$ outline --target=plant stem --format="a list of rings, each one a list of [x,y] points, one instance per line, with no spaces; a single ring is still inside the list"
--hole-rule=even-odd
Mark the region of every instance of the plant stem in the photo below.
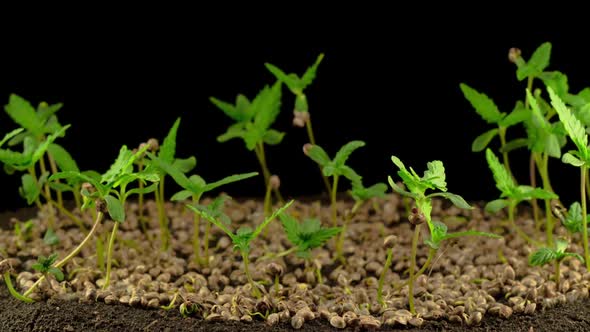
[[[554,263],[555,275],[555,280],[557,287],[557,289],[560,289],[560,260],[556,260]]]
[[[581,165],[581,197],[582,217],[583,225],[582,229],[583,233],[583,237],[584,257],[586,265],[587,270],[590,270],[590,256],[588,248],[588,241],[587,218],[587,212],[586,189],[585,185],[587,174],[588,169],[586,165]]]
[[[502,154],[503,159],[503,163],[505,167],[508,171],[512,178],[516,181],[510,167],[508,152],[504,151]],[[500,126],[499,127],[499,136],[501,143],[501,147],[503,148],[506,144],[506,130],[507,128]]]
[[[147,227],[147,223],[144,216],[144,194],[143,196],[144,183],[140,180],[138,186],[140,190],[140,191],[138,195],[138,219],[141,229],[142,233],[147,237],[151,245],[151,240],[149,236],[148,235]],[[141,172],[143,171],[143,159],[141,159],[138,164],[138,171]]]
[[[203,243],[204,247],[204,257],[203,264],[204,266],[208,266],[209,262],[209,240],[211,225],[211,223],[207,222],[205,228],[204,239]]]
[[[314,134],[312,129],[311,118],[309,118],[306,123],[306,128],[309,140],[312,145],[316,145]],[[328,179],[323,173],[321,166],[318,168],[320,169],[320,173],[328,194],[330,194],[332,190],[331,185]]]
[[[252,293],[255,297],[259,299],[261,298],[261,294],[254,281],[251,276],[249,269],[249,260],[248,253],[241,251],[241,254],[243,259],[244,267],[244,271],[248,281],[250,284],[252,289]]]
[[[102,288],[103,290],[107,288],[110,282],[110,276],[112,261],[112,255],[114,247],[115,237],[116,239],[116,233],[118,229],[119,223],[115,221],[112,230],[108,245],[107,252],[107,258],[106,273],[105,282]]]
[[[420,231],[420,225],[416,225],[414,230],[414,234],[412,239],[411,256],[409,272],[409,290],[408,294],[409,298],[409,308],[411,313],[415,316],[416,312],[414,302],[414,290],[415,278],[414,274],[416,266],[416,262],[417,248],[419,239]]]
[[[332,190],[330,198],[331,200],[331,220],[332,218],[333,227],[337,227],[337,210],[336,201],[337,191],[339,176],[337,175],[333,175],[333,181]]]
[[[265,218],[266,217],[270,216],[272,212],[271,205],[271,194],[272,190],[271,186],[270,181],[266,183],[266,188],[264,202],[263,209]],[[265,231],[265,235],[267,234]]]
[[[105,272],[104,251],[104,243],[100,235],[96,237],[96,247],[97,267],[101,270],[99,271]]]
[[[546,234],[547,244],[549,247],[553,247],[553,235],[554,223],[553,216],[551,210],[550,200],[545,198],[544,202],[545,206],[546,224]],[[550,182],[549,178],[548,169],[548,154],[544,153],[542,157],[541,163],[542,167],[539,167],[539,171],[543,184],[543,189],[553,192]]]
[[[95,232],[102,219],[103,214],[99,211],[95,220],[93,226],[90,231],[79,245],[63,259],[55,264],[54,263],[54,267],[59,268],[66,264],[69,260],[76,256],[86,244]],[[41,276],[22,296],[28,297],[33,291],[45,278],[45,276]]]
[[[377,300],[381,307],[384,307],[384,303],[382,295],[383,286],[385,279],[386,274],[389,270],[392,262],[393,252],[393,248],[391,248],[387,250],[387,256],[386,261],[380,276],[378,283],[377,296]]]
[[[163,197],[161,197],[161,192],[159,188],[154,192],[158,211],[158,216],[160,231],[161,251],[166,252],[169,246],[169,238],[170,236],[168,226],[165,219],[164,214],[163,204],[161,204]],[[161,181],[158,186],[162,183]]]
[[[529,161],[529,175],[531,187],[536,188],[537,184],[536,177],[536,162],[535,164],[536,159],[535,152],[531,151]],[[539,216],[539,209],[537,199],[533,198],[531,202],[533,209],[533,215],[535,223],[536,229],[538,232],[540,231],[541,223]]]
[[[265,152],[264,147],[264,143],[258,143],[255,148],[255,151],[263,172],[264,179],[266,188],[269,184],[269,180],[271,175],[266,162]],[[284,200],[278,188],[273,188],[273,191],[277,199],[281,205],[284,204]]]
[[[361,201],[355,201],[355,203],[353,207],[350,212],[346,215],[342,228],[342,229],[339,235],[336,247],[336,258],[340,260],[343,265],[345,263],[343,255],[343,246],[345,238],[348,225],[352,218],[356,213],[356,212],[363,202]]]
[[[47,155],[52,173],[55,174],[58,172],[56,164],[54,158],[48,153]],[[61,191],[60,190],[56,190],[56,194],[57,200],[58,205],[62,207],[63,209],[63,196]],[[57,183],[60,183],[60,181],[58,178]]]
[[[298,249],[296,246],[295,246],[288,249],[277,254],[272,253],[270,252],[266,254],[258,259],[257,258],[257,262],[259,261],[263,261],[269,259],[283,257],[290,254],[294,252]]]
[[[193,215],[193,249],[195,257],[195,263],[201,265],[201,255],[200,232],[200,218],[199,214],[195,213]],[[193,195],[193,205],[198,204],[200,199],[200,195]]]
[[[521,238],[522,238],[529,244],[538,246],[539,244],[538,242],[532,239],[521,229],[516,224],[514,218],[514,214],[516,207],[514,203],[510,202],[508,209],[508,216],[509,222],[511,226]]]
[[[34,300],[26,296],[21,295],[14,287],[11,280],[10,273],[5,271],[4,276],[4,280],[10,294],[14,297],[26,303],[32,303],[35,301]]]
[[[42,177],[43,175],[43,174],[47,172],[45,163],[44,156],[41,156],[40,160],[39,158],[39,162],[41,173]],[[44,186],[45,196],[48,200],[52,200],[51,192],[49,186],[47,182],[45,182]]]

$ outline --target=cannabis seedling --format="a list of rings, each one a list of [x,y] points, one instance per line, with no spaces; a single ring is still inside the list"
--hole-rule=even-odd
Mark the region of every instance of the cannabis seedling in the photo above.
[[[325,54],[320,54],[313,65],[309,67],[301,77],[294,73],[287,74],[277,67],[269,63],[265,63],[266,68],[280,81],[286,85],[290,91],[294,94],[295,98],[293,125],[299,127],[305,126],[306,128],[310,144],[316,145],[316,142],[312,127],[311,118],[309,112],[309,107],[305,90],[313,81],[315,79],[317,70]],[[326,176],[322,175],[322,177],[328,193],[329,195],[331,191],[331,186]]]
[[[563,162],[580,168],[581,179],[580,180],[580,190],[582,213],[582,217],[583,225],[582,230],[584,253],[584,259],[587,269],[590,269],[590,254],[588,246],[587,213],[587,206],[586,179],[588,175],[588,168],[590,165],[590,149],[588,146],[588,136],[584,127],[568,107],[566,107],[560,97],[555,93],[551,87],[548,87],[551,103],[558,114],[561,122],[562,122],[567,133],[577,148],[577,150],[565,153],[562,157]]]
[[[447,226],[440,222],[432,221],[431,217],[432,205],[432,198],[437,197],[442,197],[451,201],[455,206],[465,209],[473,209],[461,196],[447,192],[447,188],[445,171],[443,163],[438,160],[427,163],[427,169],[421,178],[410,166],[409,172],[399,158],[392,156],[392,160],[399,170],[397,173],[409,191],[404,190],[394,182],[390,175],[388,181],[393,190],[399,194],[413,199],[416,205],[409,217],[410,222],[414,225],[414,234],[412,240],[411,255],[408,285],[409,283],[409,301],[410,311],[415,315],[414,298],[414,283],[417,277],[426,270],[443,241],[452,238],[475,235],[497,238],[500,236],[494,234],[475,231],[468,231],[453,233],[447,233]],[[430,232],[430,238],[424,241],[430,248],[427,260],[419,271],[415,275],[417,249],[420,233],[421,224],[426,222]],[[436,192],[426,195],[426,190],[439,190]]]
[[[305,154],[318,164],[321,166],[323,175],[327,177],[332,177],[332,190],[330,194],[331,206],[331,217],[334,228],[337,225],[337,213],[336,198],[338,187],[338,182],[341,175],[353,182],[360,182],[361,178],[353,169],[345,164],[352,152],[357,149],[364,146],[365,142],[356,140],[343,145],[332,160],[322,147],[315,145],[306,144],[303,149]]]
[[[228,128],[226,132],[216,138],[220,142],[225,142],[231,139],[240,138],[244,141],[247,149],[251,151],[254,150],[262,169],[265,183],[266,190],[269,190],[271,173],[268,168],[264,145],[278,145],[284,137],[284,133],[275,130],[270,127],[274,122],[280,111],[281,99],[281,84],[278,80],[272,87],[265,86],[251,102],[245,96],[240,94],[237,96],[235,105],[211,97],[210,101],[236,122]],[[273,189],[275,195],[280,202],[284,201],[278,189]],[[270,206],[269,202],[265,202],[265,206]]]
[[[232,175],[211,183],[207,183],[203,178],[197,175],[192,175],[188,177],[183,173],[183,169],[177,164],[172,164],[148,152],[148,156],[150,157],[152,164],[171,176],[176,183],[183,189],[172,196],[170,200],[177,201],[186,199],[191,197],[193,205],[198,205],[203,194],[213,190],[224,185],[239,181],[258,175],[258,173],[254,172]],[[198,214],[195,214],[194,219],[193,245],[195,256],[195,262],[208,264],[209,258],[208,254],[209,246],[210,223],[207,223],[204,237],[204,252],[205,256],[203,261],[200,254],[201,250],[200,237],[200,219]]]
[[[62,271],[58,268],[52,265],[56,262],[58,256],[55,252],[48,257],[43,256],[39,256],[36,263],[32,265],[32,268],[43,275],[47,279],[47,275],[53,275],[57,281],[61,281],[64,279],[64,275]],[[51,288],[51,283],[48,282],[48,284]]]
[[[559,286],[560,282],[560,265],[563,260],[567,257],[572,257],[578,259],[582,262],[584,262],[584,258],[580,254],[569,252],[565,252],[569,244],[568,242],[564,240],[559,239],[555,241],[555,248],[550,248],[544,247],[539,249],[532,253],[529,257],[529,264],[533,266],[541,266],[551,262],[555,262],[555,276],[554,276],[556,284]]]
[[[280,214],[279,216],[288,240],[293,244],[292,250],[294,250],[298,256],[304,258],[309,267],[312,258],[311,253],[312,249],[323,246],[328,240],[342,232],[342,228],[338,227],[322,228],[320,220],[312,218],[306,219],[300,224],[297,219],[287,214]],[[322,283],[322,278],[320,268],[315,268],[318,283]]]
[[[235,234],[221,221],[208,213],[203,209],[189,205],[186,205],[197,214],[218,227],[230,237],[234,246],[241,254],[244,264],[244,271],[252,290],[252,293],[255,297],[260,298],[261,294],[249,271],[249,254],[251,246],[251,242],[258,237],[262,230],[268,226],[268,224],[289,207],[294,202],[291,200],[268,217],[259,225],[253,230],[248,227],[242,227],[237,230]]]

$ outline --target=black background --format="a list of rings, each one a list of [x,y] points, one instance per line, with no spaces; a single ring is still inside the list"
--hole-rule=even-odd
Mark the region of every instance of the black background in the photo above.
[[[491,127],[481,120],[462,96],[458,83],[464,82],[492,97],[503,112],[511,111],[516,100],[523,98],[525,83],[516,81],[515,66],[506,59],[509,47],[520,47],[526,59],[542,42],[550,41],[553,45],[550,69],[562,71],[569,76],[570,91],[576,92],[589,85],[590,72],[586,35],[568,26],[511,23],[509,18],[486,21],[454,19],[414,22],[403,21],[403,12],[386,20],[366,18],[363,22],[345,18],[335,25],[328,23],[316,26],[302,21],[274,21],[260,28],[245,21],[230,27],[222,16],[214,23],[195,23],[199,19],[161,22],[157,19],[122,24],[127,20],[121,17],[115,27],[108,19],[92,21],[94,28],[80,27],[83,18],[54,30],[41,26],[30,34],[16,35],[16,25],[2,33],[2,59],[0,63],[0,100],[5,104],[10,93],[16,93],[36,104],[41,101],[65,103],[58,114],[61,124],[73,124],[60,143],[70,151],[82,169],[106,170],[123,144],[134,147],[151,137],[163,138],[176,118],[182,117],[177,144],[179,157],[197,156],[197,173],[211,181],[231,174],[259,170],[254,153],[246,150],[242,141],[236,140],[221,144],[215,140],[232,121],[208,101],[209,95],[231,102],[239,92],[252,98],[262,86],[275,82],[263,63],[270,62],[289,72],[302,73],[320,52],[326,53],[317,77],[307,94],[317,140],[332,156],[342,144],[355,139],[365,140],[368,145],[351,155],[350,163],[364,178],[365,184],[384,181],[396,171],[389,158],[393,153],[421,174],[427,161],[439,159],[445,163],[449,191],[460,194],[469,200],[489,200],[498,196],[483,153],[471,153],[471,142],[476,136]],[[281,146],[266,148],[270,170],[281,176],[283,194],[294,197],[319,193],[323,188],[316,166],[302,154],[301,147],[307,140],[305,130],[291,127],[293,98],[284,87],[282,111],[274,127],[287,133]],[[555,160],[550,164],[555,190],[567,199],[576,198],[578,171]],[[18,195],[19,177],[1,174],[2,191],[1,210],[25,205]],[[263,196],[262,177],[224,188],[232,196]],[[523,151],[511,155],[514,171],[521,182],[527,182],[528,155]],[[0,131],[4,133],[16,127],[5,113],[0,118]],[[522,132],[509,130],[509,137],[518,137]]]

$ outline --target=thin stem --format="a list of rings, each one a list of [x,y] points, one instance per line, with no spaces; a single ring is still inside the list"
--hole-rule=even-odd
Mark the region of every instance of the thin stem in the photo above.
[[[587,218],[587,213],[586,188],[585,184],[587,175],[587,171],[588,169],[586,165],[581,165],[581,196],[582,214],[583,228],[582,226],[583,234],[583,238],[584,256],[587,270],[590,270],[590,255],[588,247],[588,241]]]
[[[163,204],[161,204],[163,197],[161,196],[161,192],[159,188],[153,193],[155,194],[157,209],[158,207],[158,216],[160,231],[161,251],[166,252],[169,246],[169,240],[170,236],[168,227],[164,213]],[[161,181],[158,186],[162,183]]]
[[[42,175],[47,172],[46,166],[45,163],[44,156],[42,156],[39,160],[40,169],[41,171],[41,175]],[[47,182],[44,185],[45,196],[50,200],[52,200],[51,192],[49,186]]]
[[[104,249],[104,242],[101,237],[100,235],[96,237],[96,259],[97,267],[98,267],[100,271],[105,272],[105,268]]]
[[[514,217],[515,208],[516,208],[515,204],[511,202],[508,209],[508,216],[509,222],[511,226],[521,238],[523,238],[528,244],[532,245],[539,246],[539,242],[534,240],[527,235],[524,231],[517,226],[515,222]]]
[[[105,282],[102,288],[103,290],[107,288],[110,282],[110,278],[112,261],[112,257],[116,235],[116,233],[118,229],[119,223],[115,221],[112,230],[108,245],[107,252],[107,258],[106,273]]]
[[[536,159],[535,152],[531,151],[529,161],[529,176],[531,187],[535,188],[537,187],[536,170],[536,165],[535,161]],[[537,199],[533,198],[531,202],[533,209],[533,215],[535,223],[536,229],[538,231],[540,231],[541,223],[539,216],[539,209]]]
[[[95,232],[102,219],[103,214],[99,211],[95,220],[93,226],[90,231],[83,240],[70,254],[60,261],[55,264],[54,263],[54,267],[59,268],[66,264],[69,260],[76,256],[86,244]],[[45,278],[45,276],[41,276],[22,296],[28,297],[34,290]]]
[[[270,216],[272,212],[271,205],[271,194],[272,190],[270,182],[269,181],[266,185],[266,188],[264,202],[264,206],[263,210],[264,212],[264,216],[266,217]],[[265,234],[267,234],[266,231]]]
[[[195,257],[195,263],[200,265],[201,261],[201,255],[200,232],[200,218],[199,214],[195,213],[193,215],[193,249]],[[193,195],[193,205],[199,204],[200,197],[196,195]]]
[[[420,269],[415,275],[415,278],[417,278],[424,273],[429,266],[437,251],[437,249],[431,248],[429,249],[429,253],[426,261]]]
[[[147,223],[144,216],[144,194],[143,196],[144,183],[140,180],[138,185],[140,190],[140,191],[138,195],[138,219],[142,233],[147,237],[151,245],[151,240],[149,236],[148,235],[147,227]],[[141,159],[138,164],[138,171],[142,173],[144,165],[143,163],[143,159]]]
[[[515,179],[510,167],[508,152],[505,151],[501,153],[503,158],[503,163],[505,167],[508,171],[513,179]],[[506,144],[506,130],[507,128],[500,126],[499,129],[499,136],[501,143],[501,147],[504,147]]]
[[[345,263],[343,253],[343,246],[345,238],[348,225],[352,219],[356,212],[363,202],[361,201],[356,201],[353,207],[350,212],[346,216],[341,231],[338,237],[336,248],[336,258],[340,260],[343,265]]]
[[[554,263],[555,276],[555,280],[558,290],[560,286],[560,260],[556,260]]]
[[[261,294],[254,281],[250,273],[249,268],[249,260],[248,253],[241,251],[241,254],[243,259],[244,267],[244,271],[248,281],[250,284],[252,289],[252,293],[257,299],[261,298]]]
[[[10,274],[8,271],[4,273],[4,280],[10,294],[14,297],[26,303],[32,303],[35,301],[34,300],[26,296],[21,295],[14,287],[11,280]]]
[[[36,172],[34,166],[28,169],[29,174],[30,174],[33,179],[35,183],[38,183],[38,179],[36,175]],[[35,198],[35,203],[38,209],[42,209],[42,205],[40,201],[39,196],[37,196],[36,200]],[[48,226],[53,227],[52,220],[50,217],[49,221],[50,225]]]
[[[277,273],[274,277],[274,283],[275,295],[279,296],[278,295],[280,290],[279,283],[280,283],[279,276]]]
[[[299,247],[295,246],[276,254],[270,252],[261,257],[257,259],[257,263],[259,261],[263,261],[269,259],[278,258],[283,257],[292,253],[296,251],[298,248]]]
[[[386,261],[380,276],[378,283],[377,296],[377,300],[381,307],[384,307],[384,303],[382,293],[384,283],[386,274],[389,270],[392,262],[393,252],[393,248],[391,248],[387,250],[387,256]]]
[[[255,151],[262,169],[265,182],[265,186],[269,186],[269,180],[271,175],[266,162],[266,158],[265,154],[264,143],[260,143],[256,145]],[[274,191],[275,196],[281,205],[284,204],[284,200],[278,188],[273,188],[273,193]]]
[[[553,216],[551,210],[550,200],[545,198],[544,202],[545,206],[546,228],[546,234],[547,244],[549,247],[553,247],[553,237],[554,221]],[[553,192],[549,179],[548,168],[548,154],[544,153],[542,157],[541,163],[542,167],[539,167],[539,172],[541,176],[543,184],[543,189]]]
[[[415,278],[414,274],[416,266],[416,262],[417,248],[419,239],[420,231],[420,225],[416,225],[414,230],[414,234],[412,239],[411,256],[409,272],[409,294],[408,292],[409,300],[409,305],[410,311],[414,316],[416,313],[414,301],[414,290]]]
[[[309,140],[312,145],[316,145],[314,134],[312,129],[311,118],[309,118],[306,123],[306,128]],[[320,170],[320,173],[328,194],[330,194],[332,190],[331,185],[327,177],[323,174],[321,166],[318,165]]]
[[[333,225],[333,227],[337,227],[337,208],[336,203],[337,203],[336,199],[339,176],[334,174],[333,179],[333,183],[331,195],[331,217]]]
[[[208,221],[205,227],[204,240],[204,261],[203,259],[204,266],[208,266],[209,262],[209,239],[210,235],[211,223],[209,222]]]
[[[56,163],[53,157],[48,153],[47,155],[52,173],[55,174],[58,172],[57,168]],[[59,206],[63,207],[63,196],[61,191],[60,190],[56,190],[56,192],[57,202]],[[60,183],[60,181],[58,178],[57,183]]]

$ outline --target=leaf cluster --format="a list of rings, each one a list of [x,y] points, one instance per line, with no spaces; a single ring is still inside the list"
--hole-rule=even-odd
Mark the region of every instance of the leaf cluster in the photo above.
[[[57,254],[55,253],[48,257],[42,256],[42,255],[38,257],[37,262],[32,265],[33,269],[45,275],[50,274],[54,275],[57,280],[61,282],[64,278],[64,273],[58,268],[52,265],[57,261]]]
[[[345,164],[351,154],[357,149],[364,146],[365,142],[357,140],[348,143],[341,147],[332,160],[324,149],[317,145],[313,145],[307,150],[307,154],[310,158],[321,166],[323,175],[328,177],[331,176],[343,176],[353,182],[359,183],[362,178],[349,166]]]
[[[279,215],[279,216],[288,240],[297,248],[297,255],[306,259],[310,259],[310,251],[314,248],[320,247],[327,241],[341,232],[343,228],[337,227],[323,228],[319,219],[312,218],[306,219],[300,223],[297,219],[290,215],[283,213]]]
[[[553,261],[560,262],[567,257],[574,257],[584,263],[584,259],[580,254],[569,252],[565,252],[568,246],[568,242],[564,240],[558,239],[555,243],[555,248],[550,248],[544,247],[539,249],[532,253],[529,257],[529,264],[533,266],[540,266],[544,265]]]

